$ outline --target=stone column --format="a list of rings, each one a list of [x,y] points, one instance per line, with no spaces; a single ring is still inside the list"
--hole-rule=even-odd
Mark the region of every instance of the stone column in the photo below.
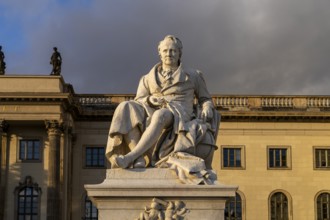
[[[5,203],[6,195],[5,197],[7,182],[7,176],[8,170],[7,166],[8,144],[7,132],[9,127],[8,123],[5,120],[1,119],[0,122],[0,172],[0,220],[4,220]]]
[[[60,140],[62,129],[62,125],[58,121],[53,120],[45,122],[48,134],[49,144],[48,167],[48,177],[47,200],[47,220],[59,220],[61,215],[60,210]]]
[[[73,137],[72,130],[72,126],[69,126],[67,122],[64,127],[63,132],[61,136],[61,142],[60,165],[61,163],[60,178],[61,185],[60,191],[60,195],[61,205],[60,209],[62,210],[62,219],[65,220],[72,219],[70,218],[71,208],[71,200],[72,170],[72,161],[71,157],[72,153],[72,141]]]
[[[68,133],[67,140],[67,149],[66,151],[67,155],[65,159],[66,161],[66,171],[65,169],[66,176],[66,186],[67,188],[65,193],[66,195],[66,212],[65,214],[66,218],[64,219],[72,219],[71,213],[72,201],[72,186],[73,166],[73,147],[75,143],[76,136],[73,132],[73,130],[72,126],[68,126],[70,127],[67,127],[67,135]]]

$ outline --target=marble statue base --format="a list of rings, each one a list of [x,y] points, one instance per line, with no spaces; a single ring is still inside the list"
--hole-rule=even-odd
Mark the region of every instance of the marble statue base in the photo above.
[[[103,183],[94,185],[84,185],[89,197],[92,201],[94,205],[98,208],[100,220],[133,220],[138,219],[142,215],[146,207],[150,207],[153,199],[155,198],[166,203],[178,201],[182,202],[187,210],[184,219],[195,220],[212,220],[216,219],[219,220],[224,219],[225,202],[229,197],[233,197],[238,187],[225,185],[217,182],[213,185],[190,185],[179,183],[176,175],[170,169],[151,168],[146,169],[108,169],[106,177]],[[166,205],[163,205],[161,211],[165,215]]]

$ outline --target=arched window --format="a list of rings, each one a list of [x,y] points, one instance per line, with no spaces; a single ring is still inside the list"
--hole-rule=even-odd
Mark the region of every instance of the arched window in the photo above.
[[[225,208],[225,220],[242,220],[242,201],[241,196],[237,193],[236,192],[236,196],[231,198],[228,200],[227,200]]]
[[[39,220],[40,218],[40,202],[41,190],[39,186],[38,188],[38,184],[32,182],[32,180],[31,176],[27,176],[25,179],[24,183],[20,183],[18,187],[17,186],[15,190],[16,198],[16,219],[19,220]]]
[[[273,194],[270,199],[270,219],[273,220],[288,220],[289,218],[289,214],[288,199],[286,195],[284,193],[280,192],[277,192]]]
[[[93,205],[91,201],[88,197],[89,196],[85,196],[85,215],[83,219],[88,220],[98,220],[98,209]]]
[[[325,192],[318,195],[317,200],[317,220],[321,220],[330,219],[330,193],[327,193]]]

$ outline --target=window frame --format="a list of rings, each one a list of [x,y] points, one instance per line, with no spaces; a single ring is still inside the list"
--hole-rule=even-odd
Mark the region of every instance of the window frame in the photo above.
[[[246,169],[245,162],[245,145],[221,145],[221,169],[226,170],[244,170]],[[224,161],[224,150],[226,149],[239,149],[241,154],[240,157],[241,162],[240,166],[232,166],[234,167],[229,166],[225,166]]]
[[[318,220],[318,198],[323,194],[328,194],[329,198],[330,196],[330,191],[327,190],[323,190],[319,192],[315,195],[314,202],[315,209],[314,207],[315,210],[314,212],[315,214],[315,220]]]
[[[291,170],[292,168],[292,155],[291,146],[285,145],[268,145],[267,148],[267,169],[270,170]],[[274,150],[272,149],[276,150],[285,149],[286,151],[286,166],[277,166],[271,167],[270,164],[270,150]]]
[[[82,199],[82,218],[80,219],[87,220],[98,220],[99,218],[99,211],[97,207],[93,205],[92,201],[90,199],[86,193],[84,193],[84,195]],[[86,203],[89,202],[91,206],[92,210],[91,208],[92,211],[93,207],[95,208],[97,212],[97,216],[96,218],[94,217],[87,218],[86,215]]]
[[[27,190],[25,189],[30,188],[32,191],[33,192],[33,190],[37,191],[38,195],[37,196],[33,196],[33,193],[31,199],[32,198],[34,197],[37,198],[37,211],[36,216],[35,214],[37,220],[40,220],[41,216],[41,197],[42,191],[38,184],[34,182],[33,181],[31,176],[26,176],[24,182],[20,182],[19,185],[20,186],[15,187],[15,192],[14,190],[15,196],[14,204],[15,214],[15,219],[19,219],[19,201],[20,195],[19,195],[22,190]],[[32,204],[31,207],[32,209]]]
[[[231,200],[233,198],[235,198],[235,202],[236,200],[237,195],[240,196],[241,213],[241,215],[240,220],[244,220],[246,219],[245,215],[246,217],[245,212],[246,212],[245,209],[245,200],[246,202],[244,194],[240,191],[238,190],[237,192],[236,190],[235,197],[231,197],[230,199],[226,201],[225,206],[225,210],[223,211],[226,211],[227,206],[227,202]],[[224,219],[226,219],[225,212],[224,214]],[[233,219],[235,219],[234,217]]]
[[[288,220],[292,220],[293,219],[292,208],[292,199],[291,195],[287,192],[283,190],[276,190],[272,192],[271,192],[268,198],[268,219],[271,220],[272,220],[271,211],[271,200],[274,195],[278,193],[281,193],[286,197],[287,201],[287,206]]]
[[[86,169],[106,169],[107,167],[107,161],[105,155],[106,147],[103,145],[84,145],[83,150],[83,168]],[[87,165],[87,149],[89,148],[91,149],[96,148],[103,148],[104,150],[104,162],[103,166],[99,166]]]
[[[330,172],[330,146],[313,146],[313,166],[314,170],[321,170],[325,171],[329,170]],[[318,167],[317,164],[316,156],[317,158],[316,151],[319,150],[327,150],[328,152],[327,151],[328,155],[328,159],[329,159],[328,161],[326,157],[325,159],[327,160],[328,166],[324,167]]]
[[[39,163],[43,161],[43,142],[42,138],[38,137],[21,137],[17,139],[17,162],[28,163]],[[37,159],[27,159],[27,153],[25,153],[25,158],[22,159],[21,156],[21,142],[24,141],[39,141],[39,158]],[[25,149],[27,152],[27,147]]]

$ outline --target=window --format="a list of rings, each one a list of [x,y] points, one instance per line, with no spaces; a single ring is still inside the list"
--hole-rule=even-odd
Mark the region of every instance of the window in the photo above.
[[[25,187],[19,192],[18,197],[18,220],[37,220],[38,218],[38,205],[39,207],[38,200],[38,192],[32,187]]]
[[[314,165],[315,168],[330,168],[330,148],[314,147],[315,164]]]
[[[37,184],[32,182],[32,180],[31,176],[27,176],[24,183],[20,183],[20,185],[19,186],[15,188],[16,203],[15,207],[16,211],[16,219],[19,220],[39,220],[40,218],[39,213],[40,208],[40,204],[41,188],[37,186],[39,185]]]
[[[85,220],[98,220],[98,210],[92,203],[86,195],[85,200],[85,216],[82,218]]]
[[[321,220],[330,219],[330,193],[321,193],[317,198],[317,220]]]
[[[86,147],[85,150],[85,167],[97,168],[101,168],[105,167],[105,148],[103,147]]]
[[[23,161],[40,161],[41,159],[41,155],[40,150],[41,152],[41,147],[40,140],[35,140],[31,139],[27,140],[28,139],[24,139],[19,141],[19,159]]]
[[[236,196],[231,198],[228,200],[227,200],[225,208],[225,220],[242,220],[242,201],[241,196],[237,193],[236,192]]]
[[[289,147],[281,146],[282,147],[270,146],[272,147],[268,147],[268,168],[272,169],[273,168],[287,169],[291,167],[290,154],[290,149]]]
[[[240,168],[240,169],[244,168],[244,146],[222,146],[222,168],[226,169],[227,168]]]
[[[277,192],[273,194],[270,199],[270,219],[273,220],[288,220],[289,218],[288,204],[288,200],[285,194],[281,192]]]

